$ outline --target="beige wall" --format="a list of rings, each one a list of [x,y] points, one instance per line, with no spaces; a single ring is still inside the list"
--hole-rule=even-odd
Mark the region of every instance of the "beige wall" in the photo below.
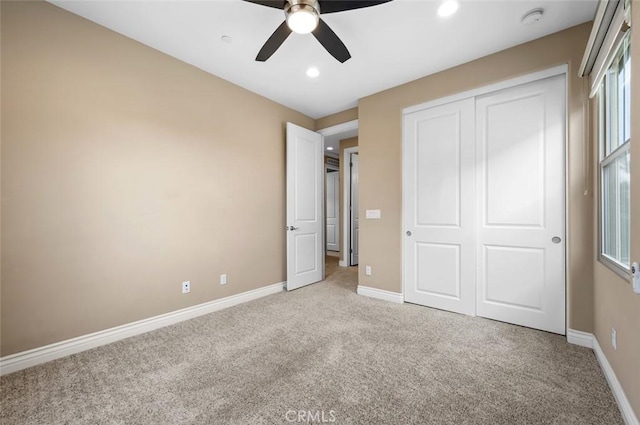
[[[280,282],[285,281],[285,121],[290,121],[307,128],[314,128],[314,120],[60,9],[46,2],[2,2],[1,42],[2,128],[2,225],[1,350],[2,356]],[[180,282],[191,280],[192,293],[182,296]],[[228,285],[218,285],[220,273],[228,273]]]
[[[340,171],[340,208],[339,217],[340,235],[339,233],[341,250],[340,251],[340,260],[345,261],[345,251],[342,249],[345,238],[344,231],[344,181],[344,171],[349,169],[349,159],[345,157],[345,149],[358,146],[358,137],[341,140],[339,145]],[[351,121],[348,118],[345,122]]]
[[[582,105],[585,98],[581,79],[576,76],[589,34],[591,25],[585,24],[477,60],[388,90],[359,100],[360,198],[360,215],[367,209],[381,209],[382,220],[360,220],[360,259],[359,284],[395,292],[402,292],[402,261],[401,252],[402,230],[402,184],[401,180],[402,158],[402,109],[428,101],[562,64],[568,64],[568,109],[569,113],[568,138],[568,240],[568,311],[570,328],[591,332],[593,328],[592,225],[592,195],[584,196],[584,150]],[[372,265],[372,276],[364,276],[364,265]]]
[[[358,107],[354,108],[343,111],[324,117],[320,118],[315,121],[315,130],[320,130],[340,124],[358,119]]]
[[[616,374],[636,414],[640,419],[640,296],[633,293],[631,283],[621,278],[599,262],[595,260],[594,332],[599,343]],[[632,136],[631,143],[631,261],[640,261],[640,74],[636,71],[632,77],[631,131]],[[632,69],[640,71],[640,2],[633,2],[632,19],[637,28],[632,34],[631,47]],[[617,330],[617,351],[611,347],[611,327]],[[597,169],[597,144],[594,145],[594,169]],[[597,173],[594,173],[593,184],[597,188]],[[597,219],[594,219],[593,229],[597,232]],[[597,259],[597,243],[592,256]],[[593,207],[597,212],[597,201],[594,200]]]

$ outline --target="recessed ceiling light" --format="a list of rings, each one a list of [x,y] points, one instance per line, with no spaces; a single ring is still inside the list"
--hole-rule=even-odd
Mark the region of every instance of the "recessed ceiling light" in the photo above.
[[[232,41],[232,37],[227,35],[223,35],[221,38],[222,41],[226,43],[231,43]]]
[[[329,146],[326,148],[326,150],[331,151],[334,149],[333,147]]]
[[[314,78],[318,77],[320,73],[318,68],[314,67],[309,67],[306,72],[306,75],[310,78]]]
[[[521,23],[525,25],[531,25],[536,23],[540,21],[543,17],[544,10],[540,8],[538,8],[530,11],[524,14],[521,19]]]
[[[445,0],[438,8],[437,12],[440,17],[448,17],[452,15],[457,11],[459,7],[459,3],[458,0]]]

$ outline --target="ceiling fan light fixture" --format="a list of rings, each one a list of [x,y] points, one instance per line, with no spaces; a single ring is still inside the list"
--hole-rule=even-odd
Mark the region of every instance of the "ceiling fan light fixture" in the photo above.
[[[294,4],[288,3],[285,9],[285,14],[288,27],[294,32],[301,34],[306,34],[312,32],[317,27],[319,20],[319,14],[317,6],[317,3],[314,5],[303,2],[294,2]]]

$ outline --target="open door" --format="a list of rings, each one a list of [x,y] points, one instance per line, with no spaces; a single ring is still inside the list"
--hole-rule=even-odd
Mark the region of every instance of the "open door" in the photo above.
[[[287,290],[291,290],[320,281],[324,278],[324,243],[323,239],[324,215],[323,199],[324,190],[323,140],[321,135],[291,123],[287,123],[287,227]]]

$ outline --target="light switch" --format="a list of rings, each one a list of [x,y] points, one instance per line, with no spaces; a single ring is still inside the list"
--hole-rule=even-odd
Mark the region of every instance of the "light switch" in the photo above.
[[[366,219],[380,219],[381,217],[381,211],[379,210],[366,210]]]

